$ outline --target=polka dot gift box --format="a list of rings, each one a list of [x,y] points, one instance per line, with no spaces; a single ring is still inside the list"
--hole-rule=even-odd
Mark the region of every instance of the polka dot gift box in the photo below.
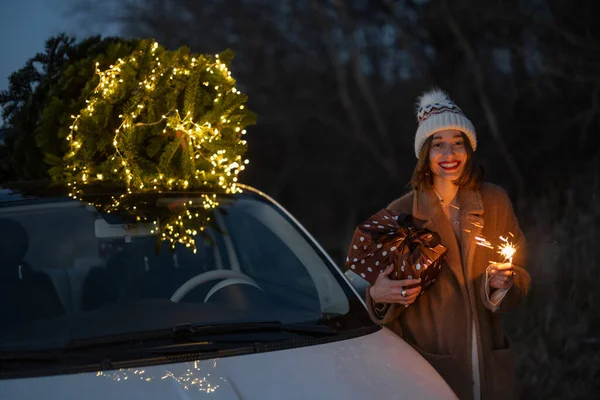
[[[445,247],[440,244],[440,238],[438,234],[418,227],[418,221],[413,219],[411,215],[398,213],[392,210],[383,209],[359,225],[355,230],[346,261],[346,266],[371,284],[375,282],[379,274],[387,268],[390,264],[394,264],[394,271],[388,276],[395,280],[421,278],[422,294],[435,282],[447,251]]]

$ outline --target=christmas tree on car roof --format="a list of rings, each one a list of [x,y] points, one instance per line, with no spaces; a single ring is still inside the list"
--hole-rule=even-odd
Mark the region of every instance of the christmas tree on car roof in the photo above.
[[[217,186],[228,192],[236,192],[237,174],[242,170],[247,146],[243,137],[246,126],[255,122],[255,116],[246,107],[247,97],[238,91],[227,65],[232,56],[229,52],[218,55],[191,54],[185,46],[175,51],[167,51],[156,42],[143,40],[128,57],[121,58],[104,70],[97,64],[98,84],[78,115],[73,115],[69,134],[66,139],[70,145],[62,163],[49,170],[53,180],[69,182],[72,186],[72,196],[77,197],[85,185],[104,180],[123,186],[129,192],[182,189]]]
[[[228,51],[217,55],[193,54],[185,46],[170,52],[153,40],[139,40],[129,54],[114,60],[108,66],[97,60],[93,85],[88,84],[89,95],[78,112],[71,115],[69,129],[65,139],[68,145],[65,155],[46,154],[44,158],[55,161],[49,172],[54,183],[67,185],[72,198],[85,201],[105,212],[123,212],[137,216],[137,221],[153,221],[158,239],[169,241],[174,248],[176,243],[181,243],[195,250],[194,236],[205,227],[210,219],[210,211],[218,205],[215,195],[202,194],[202,203],[182,203],[168,209],[168,215],[157,216],[153,214],[155,204],[143,204],[133,195],[141,193],[152,194],[200,189],[204,192],[235,193],[241,191],[237,185],[238,175],[249,161],[244,159],[248,143],[244,140],[245,128],[256,121],[255,115],[246,108],[247,96],[238,91],[228,65],[234,55]],[[97,186],[118,188],[120,193],[107,200],[105,196],[95,196]]]

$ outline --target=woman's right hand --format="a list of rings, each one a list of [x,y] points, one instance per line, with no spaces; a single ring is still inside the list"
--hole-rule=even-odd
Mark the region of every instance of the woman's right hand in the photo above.
[[[404,305],[406,307],[413,303],[421,291],[421,286],[417,286],[406,290],[405,287],[421,283],[421,279],[391,280],[388,275],[394,271],[394,265],[392,264],[381,273],[379,275],[374,284],[369,289],[369,293],[372,299],[376,303],[395,303]]]

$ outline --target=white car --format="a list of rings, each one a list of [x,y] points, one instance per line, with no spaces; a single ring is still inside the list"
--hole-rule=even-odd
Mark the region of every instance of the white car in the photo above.
[[[152,223],[140,222],[125,212],[104,213],[86,203],[61,197],[26,197],[9,190],[0,190],[0,399],[246,399],[250,400],[287,399],[455,399],[455,395],[433,368],[403,340],[370,320],[362,299],[323,250],[289,213],[267,196],[245,185],[243,194],[214,196],[220,205],[211,211],[211,226],[195,236],[196,253],[180,244],[172,252],[167,243],[158,239]],[[159,218],[169,218],[173,204],[197,204],[203,193],[139,195],[136,200]]]

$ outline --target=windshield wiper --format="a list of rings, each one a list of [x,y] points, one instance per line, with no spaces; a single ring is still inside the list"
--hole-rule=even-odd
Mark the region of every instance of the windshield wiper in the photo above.
[[[338,334],[334,330],[327,326],[292,324],[285,324],[278,322],[248,322],[244,323],[209,325],[198,326],[191,324],[184,324],[175,326],[171,329],[175,336],[191,341],[210,337],[210,341],[173,344],[156,347],[152,347],[147,350],[153,354],[166,356],[175,354],[235,350],[239,351],[243,348],[250,348],[256,351],[264,339],[259,339],[254,335],[251,339],[247,336],[238,339],[236,334],[276,333],[280,332],[298,334],[312,338],[332,336]],[[270,339],[269,342],[278,341],[275,339]]]
[[[72,340],[64,348],[68,350],[86,348],[91,348],[130,343],[138,343],[166,339],[187,343],[191,345],[213,345],[219,340],[214,335],[224,334],[282,332],[293,333],[313,337],[335,336],[337,332],[328,326],[320,325],[294,324],[285,324],[274,320],[274,322],[252,322],[206,325],[184,324],[176,325],[168,329],[147,331]],[[211,341],[200,341],[204,336],[211,336]]]
[[[23,350],[16,351],[4,351],[0,352],[0,362],[26,362],[30,363],[45,362],[53,362],[58,360],[60,351],[48,350],[35,350],[31,351]]]
[[[108,346],[113,347],[122,354],[151,351],[161,354],[192,352],[210,352],[222,350],[224,344],[235,342],[257,342],[256,336],[252,340],[243,338],[235,339],[231,335],[254,333],[276,333],[280,332],[296,334],[313,338],[334,336],[338,333],[331,328],[323,325],[293,324],[286,324],[279,322],[244,322],[238,323],[206,325],[183,324],[174,326],[169,329],[146,331],[72,340],[63,347],[57,348],[26,350],[10,350],[0,351],[0,361],[13,362],[28,362],[32,363],[57,361],[62,358],[76,355],[91,354],[98,350],[104,350]],[[162,341],[158,346],[147,347],[144,343]],[[227,335],[227,339],[219,340],[218,335]]]
[[[252,322],[206,325],[182,324],[166,329],[105,336],[74,340],[59,348],[27,350],[8,350],[0,351],[0,374],[19,366],[39,367],[43,365],[67,365],[84,363],[88,365],[97,364],[102,369],[108,369],[126,359],[138,359],[150,356],[161,356],[168,357],[183,354],[203,354],[216,353],[241,354],[258,351],[265,341],[270,343],[288,339],[283,339],[278,335],[262,337],[262,333],[290,333],[304,337],[316,338],[334,336],[339,334],[329,326],[309,324],[287,324],[276,322]]]
[[[196,325],[186,324],[175,327],[177,331],[188,332],[193,335],[210,335],[240,333],[257,332],[284,332],[300,334],[315,337],[333,336],[338,333],[330,327],[325,325],[303,324],[286,324],[277,321],[273,322],[249,322],[228,324],[206,325]]]

